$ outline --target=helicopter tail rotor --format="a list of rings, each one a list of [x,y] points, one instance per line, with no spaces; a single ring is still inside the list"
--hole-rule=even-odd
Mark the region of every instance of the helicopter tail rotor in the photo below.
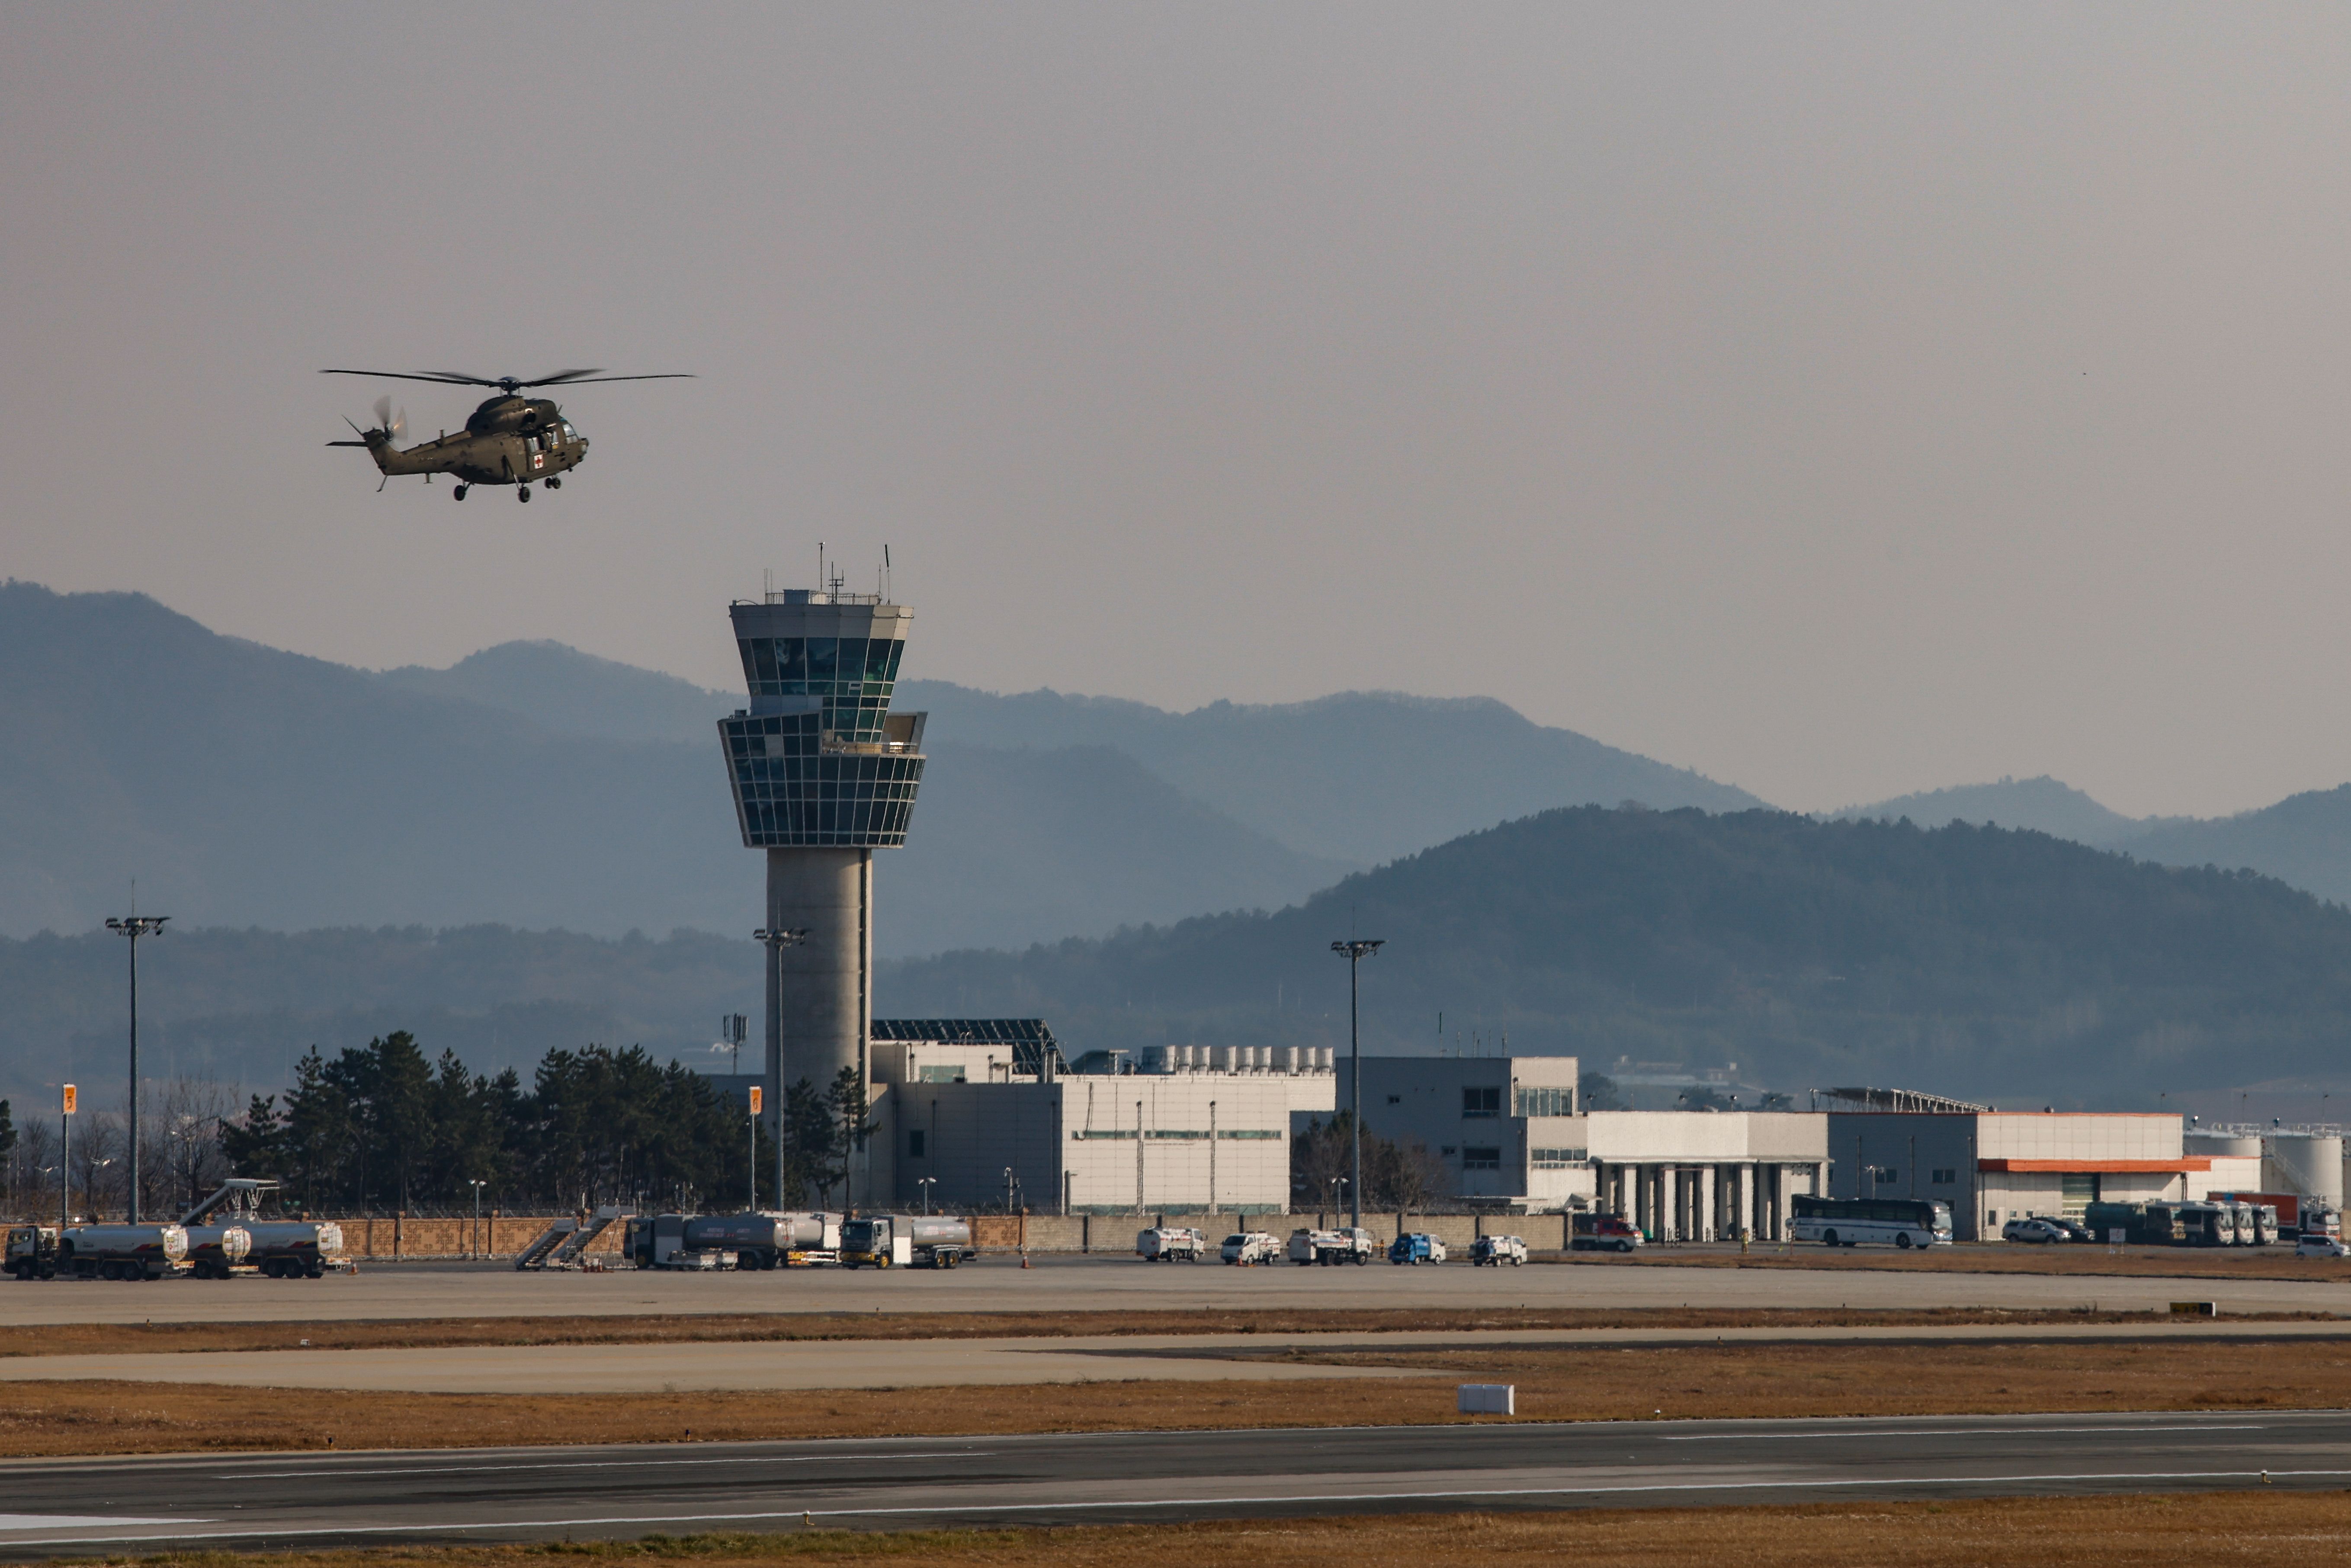
[[[405,413],[403,408],[395,415],[390,395],[378,397],[373,406],[376,424],[391,440],[396,445],[404,439],[406,433]]]

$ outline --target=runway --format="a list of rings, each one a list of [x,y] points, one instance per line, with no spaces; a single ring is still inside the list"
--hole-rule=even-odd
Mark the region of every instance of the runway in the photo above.
[[[1440,1268],[1236,1269],[1211,1263],[1160,1266],[1114,1255],[1040,1259],[1033,1270],[996,1257],[954,1271],[806,1270],[704,1274],[628,1270],[592,1274],[520,1273],[501,1264],[367,1265],[360,1274],[292,1282],[253,1279],[128,1283],[0,1281],[0,1326],[75,1322],[299,1322],[663,1313],[1068,1312],[1334,1308],[1803,1308],[2161,1311],[2170,1300],[2216,1301],[2224,1314],[2263,1312],[2351,1312],[2351,1272],[2314,1263],[2309,1279],[2274,1280],[1981,1273],[1841,1268],[1750,1269],[1593,1263],[1496,1270],[1450,1264]]]
[[[2257,1486],[2338,1490],[2351,1483],[2351,1411],[2239,1414],[1469,1426],[494,1450],[58,1460],[0,1464],[0,1556],[21,1558],[99,1549],[603,1537],[716,1531],[1103,1522],[1331,1513],[1811,1502],[1839,1500],[2215,1490]]]
[[[2241,1323],[2152,1316],[2125,1322],[1687,1329],[1474,1330],[1072,1336],[921,1340],[705,1342],[604,1344],[86,1354],[0,1357],[0,1382],[62,1379],[239,1385],[294,1389],[466,1394],[614,1394],[718,1390],[890,1389],[1159,1380],[1194,1382],[1445,1376],[1440,1370],[1289,1362],[1284,1353],[1373,1352],[1660,1347],[1686,1344],[1946,1343],[2153,1341],[2189,1346],[2235,1339],[2345,1343],[2351,1325],[2341,1321]]]

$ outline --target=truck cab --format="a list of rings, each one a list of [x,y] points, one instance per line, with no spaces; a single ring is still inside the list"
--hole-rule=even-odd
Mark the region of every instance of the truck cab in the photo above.
[[[57,1260],[59,1231],[57,1227],[21,1225],[7,1228],[4,1267],[18,1281],[55,1278]]]
[[[1399,1235],[1388,1249],[1388,1260],[1393,1264],[1416,1266],[1423,1263],[1438,1264],[1447,1261],[1447,1252],[1442,1241],[1431,1233],[1416,1232]]]

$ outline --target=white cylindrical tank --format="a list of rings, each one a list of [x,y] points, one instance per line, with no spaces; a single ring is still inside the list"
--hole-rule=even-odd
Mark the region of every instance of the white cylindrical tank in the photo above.
[[[1298,1048],[1290,1046],[1273,1047],[1274,1061],[1273,1065],[1276,1071],[1283,1073],[1294,1073],[1297,1069]]]
[[[2314,1198],[2330,1207],[2340,1208],[2343,1204],[2344,1139],[2338,1135],[2302,1134],[2273,1134],[2268,1137],[2263,1167],[2263,1190]]]
[[[1210,1071],[1222,1072],[1231,1071],[1233,1067],[1232,1060],[1234,1048],[1228,1046],[1215,1046],[1208,1048]]]
[[[1335,1048],[1328,1046],[1314,1047],[1315,1064],[1317,1071],[1335,1071]]]
[[[2189,1132],[2183,1136],[2183,1153],[2192,1156],[2224,1158],[2259,1158],[2264,1154],[2261,1136],[2218,1133]]]

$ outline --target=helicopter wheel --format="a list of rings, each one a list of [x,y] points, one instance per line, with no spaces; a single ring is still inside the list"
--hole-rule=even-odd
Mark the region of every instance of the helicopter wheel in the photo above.
[[[550,490],[560,488],[561,483],[560,478],[556,476],[550,476],[544,481],[545,487]]]
[[[526,503],[531,498],[531,493],[528,485],[517,486],[517,500]]]
[[[460,501],[465,499],[468,492],[469,486],[464,484],[458,484],[453,487],[453,499]]]

